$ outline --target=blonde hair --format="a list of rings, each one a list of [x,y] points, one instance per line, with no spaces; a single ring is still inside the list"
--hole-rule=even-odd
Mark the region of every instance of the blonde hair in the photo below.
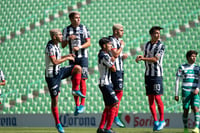
[[[119,24],[114,24],[112,28],[113,32],[116,30],[120,30],[118,29],[123,28],[123,25]]]
[[[60,29],[51,29],[49,32],[52,39],[54,37],[52,36],[59,34],[57,33],[61,33]]]

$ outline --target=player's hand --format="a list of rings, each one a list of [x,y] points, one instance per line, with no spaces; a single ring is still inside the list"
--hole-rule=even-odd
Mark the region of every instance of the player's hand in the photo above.
[[[75,61],[74,54],[69,54],[66,56],[67,60]]]
[[[73,49],[72,50],[76,52],[77,50],[78,52],[80,48],[78,47],[73,47]]]
[[[122,58],[123,60],[128,58],[128,54],[124,53],[126,54],[123,54]]]
[[[175,96],[174,99],[177,101],[179,101],[179,96]]]
[[[114,62],[115,62],[116,58],[115,57],[111,57],[111,61]]]
[[[139,60],[140,62],[143,57],[142,55],[138,55],[135,60],[138,64]]]
[[[124,48],[125,44],[123,40],[120,40],[120,44],[122,47],[122,44]]]
[[[72,57],[67,57],[68,60],[70,60],[74,62],[75,61],[74,57],[70,56]]]
[[[75,54],[69,54],[64,57],[75,57]]]
[[[194,95],[197,95],[199,92],[198,88],[197,90],[196,88],[193,92]]]
[[[70,35],[69,38],[69,40],[73,40],[76,39],[76,35]]]

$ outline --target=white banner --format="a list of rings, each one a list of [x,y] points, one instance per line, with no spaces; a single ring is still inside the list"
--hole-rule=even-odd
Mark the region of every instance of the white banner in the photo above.
[[[13,114],[11,115],[0,115],[0,127],[54,127],[55,125],[54,119],[52,114]],[[61,122],[64,127],[92,127],[97,128],[99,125],[101,118],[102,114],[98,113],[99,114],[80,114],[77,116],[72,115],[74,114],[61,114],[59,118]],[[153,126],[153,119],[151,115],[152,114],[143,114],[121,113],[123,114],[119,114],[119,117],[125,125],[126,127],[131,128],[135,127],[136,128],[152,128]],[[182,115],[182,113],[171,113],[169,114],[165,113],[166,128],[183,128]],[[188,126],[189,128],[193,128],[195,124],[193,114],[190,114],[188,120]],[[116,126],[113,122],[113,127],[117,127]],[[159,120],[159,116],[158,114],[158,118]]]

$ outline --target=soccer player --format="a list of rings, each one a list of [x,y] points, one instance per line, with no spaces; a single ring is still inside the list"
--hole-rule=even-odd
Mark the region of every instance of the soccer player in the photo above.
[[[118,104],[118,99],[113,89],[113,85],[111,81],[111,71],[114,72],[116,72],[116,67],[115,69],[114,61],[115,59],[111,57],[112,56],[108,53],[111,51],[112,45],[109,38],[105,37],[99,40],[99,44],[101,48],[98,55],[98,67],[100,74],[99,83],[99,87],[102,93],[105,106],[102,116],[101,120],[97,133],[114,133],[113,129],[112,131],[111,128],[112,124],[114,120],[114,119]],[[104,131],[104,126],[107,121],[106,129]]]
[[[62,34],[60,30],[58,29],[51,29],[50,32],[51,40],[47,43],[45,51],[45,60],[46,66],[45,73],[45,77],[49,90],[51,98],[51,107],[52,113],[54,117],[56,125],[56,127],[59,132],[60,133],[64,133],[64,130],[61,124],[59,119],[58,102],[58,95],[60,91],[60,87],[61,81],[62,79],[66,79],[67,77],[72,76],[72,87],[73,91],[79,91],[79,87],[81,78],[81,67],[78,65],[72,65],[64,67],[60,67],[60,64],[68,60],[74,61],[74,55],[70,54],[69,55],[61,56],[61,52],[59,47],[59,43],[62,42]]]
[[[182,94],[183,110],[184,110],[182,118],[183,119],[184,129],[184,133],[188,133],[188,119],[189,107],[191,104],[191,107],[194,113],[195,123],[195,128],[191,131],[194,133],[199,133],[199,117],[200,119],[199,110],[199,94],[198,96],[200,85],[200,67],[195,64],[196,60],[197,52],[193,50],[189,50],[186,54],[187,63],[180,65],[177,72],[176,77],[175,96],[175,100],[178,101],[179,101],[178,91],[180,78],[181,80],[182,78]]]
[[[136,62],[138,63],[138,61],[144,61],[146,70],[145,71],[145,82],[146,94],[148,97],[149,107],[152,115],[154,119],[154,125],[153,130],[159,130],[163,129],[166,124],[164,120],[164,105],[162,101],[161,97],[163,94],[163,77],[162,79],[163,73],[163,69],[162,64],[164,53],[165,48],[161,41],[160,40],[160,30],[164,28],[162,28],[158,26],[153,26],[149,31],[150,37],[151,35],[151,40],[146,43],[144,47],[144,56],[140,55],[139,54],[136,58]],[[159,122],[157,117],[155,101],[157,102],[157,104],[159,112],[160,117]]]
[[[70,60],[70,64],[77,64],[81,66],[82,68],[82,76],[80,86],[81,95],[86,96],[86,80],[88,77],[88,48],[90,45],[90,35],[89,31],[86,26],[85,26],[82,24],[80,24],[80,13],[76,11],[73,11],[69,13],[69,18],[71,22],[71,24],[65,28],[64,27],[63,33],[63,37],[62,48],[65,48],[69,43],[69,49],[71,54],[75,54],[75,62],[71,61]],[[80,113],[84,112],[85,108],[85,97],[82,97],[81,99],[81,103],[79,103],[79,96],[78,98],[75,94],[74,98],[76,102],[76,108],[74,114],[75,116],[79,114]]]
[[[118,116],[118,112],[121,99],[123,95],[123,85],[124,75],[123,64],[123,60],[127,58],[128,56],[128,54],[123,54],[123,50],[124,46],[125,45],[123,40],[118,40],[123,37],[124,29],[123,31],[123,26],[120,24],[114,24],[112,28],[113,32],[113,35],[109,37],[112,43],[112,51],[111,49],[112,56],[116,58],[115,63],[114,63],[116,68],[116,72],[111,72],[111,79],[113,84],[113,88],[119,101],[118,104],[118,108],[116,112],[114,121],[116,125],[120,127],[124,127],[124,125],[121,121]]]

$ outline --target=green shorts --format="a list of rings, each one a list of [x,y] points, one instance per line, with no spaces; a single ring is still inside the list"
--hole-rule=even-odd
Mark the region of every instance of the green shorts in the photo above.
[[[190,104],[192,108],[197,107],[199,108],[199,95],[198,94],[196,95],[193,94],[193,92],[188,92],[184,91],[182,94],[183,109],[189,109]]]

